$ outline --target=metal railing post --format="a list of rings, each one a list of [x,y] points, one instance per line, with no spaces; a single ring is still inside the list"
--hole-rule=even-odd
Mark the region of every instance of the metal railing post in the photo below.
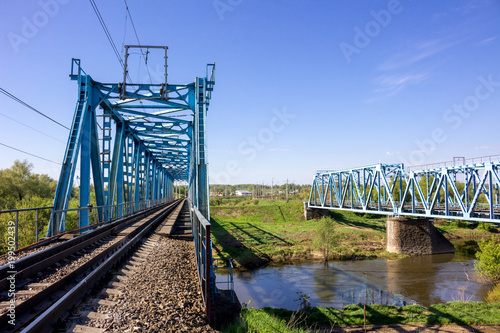
[[[19,249],[18,248],[18,225],[19,213],[20,212],[16,211],[15,228],[15,250]]]
[[[206,285],[205,289],[206,295],[205,294],[206,309],[207,321],[210,322],[211,298],[211,261],[210,238],[210,224],[207,224],[205,231],[205,276],[206,274],[205,281]]]
[[[39,210],[37,208],[36,212],[35,229],[35,242],[38,242],[38,229],[39,217],[39,213],[38,215]]]

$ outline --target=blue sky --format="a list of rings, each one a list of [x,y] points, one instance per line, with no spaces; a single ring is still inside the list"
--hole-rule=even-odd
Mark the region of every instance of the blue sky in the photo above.
[[[316,169],[340,169],[376,163],[422,164],[450,160],[455,156],[472,157],[500,154],[500,134],[498,130],[500,91],[500,1],[301,1],[283,0],[149,1],[127,0],[141,43],[169,46],[169,82],[187,83],[205,74],[205,63],[216,62],[216,84],[208,118],[210,177],[212,183],[282,183],[286,180],[309,184]],[[84,69],[96,80],[104,82],[121,82],[121,68],[88,1],[65,0],[15,1],[0,0],[0,86],[44,113],[70,127],[78,88],[68,77],[72,57],[80,58]],[[62,161],[68,131],[0,94],[0,142],[57,162]],[[137,44],[123,0],[95,1],[120,52],[123,44]],[[0,146],[0,168],[10,167],[15,159],[27,159],[35,165],[34,171],[57,178],[60,166]],[[145,68],[138,66],[131,73],[133,80],[145,77]],[[10,117],[51,136],[41,134],[14,121]],[[151,63],[153,75],[161,71]]]

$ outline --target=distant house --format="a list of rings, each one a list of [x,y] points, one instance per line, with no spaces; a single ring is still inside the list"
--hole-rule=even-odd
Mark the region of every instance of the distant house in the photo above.
[[[235,195],[238,196],[252,196],[252,192],[244,190],[236,190]]]

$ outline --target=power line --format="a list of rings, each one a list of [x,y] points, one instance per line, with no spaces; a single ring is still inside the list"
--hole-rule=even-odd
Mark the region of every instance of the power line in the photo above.
[[[127,26],[128,19],[127,12],[125,13],[124,30],[122,43],[121,50],[121,56],[124,57],[124,50],[125,42],[126,38]]]
[[[47,161],[55,164],[62,165],[62,163],[60,163],[44,158],[30,153],[16,148],[2,143],[0,143],[0,145],[4,146],[13,150],[15,150],[31,156]]]
[[[125,70],[123,61],[116,46],[106,25],[94,0],[89,0],[100,23],[116,56],[123,70]],[[127,77],[130,83],[132,81],[130,76],[127,72]]]
[[[133,21],[132,16],[128,7],[127,1],[125,0],[124,1],[127,12],[128,12],[133,29],[139,46],[140,46],[141,56],[143,56],[147,72],[151,83],[152,83],[152,78],[147,65],[147,54],[145,58],[143,55],[143,52],[140,40]]]
[[[48,134],[38,130],[35,128],[21,122],[2,113],[0,113],[0,115],[9,119],[20,124],[33,130],[39,133],[51,138],[64,144],[66,143]]]
[[[124,70],[124,66],[123,61],[119,53],[106,25],[94,0],[89,0],[98,19],[114,52],[122,68]]]
[[[39,114],[66,129],[70,130],[69,128],[50,117],[26,103],[20,99],[8,92],[4,89],[0,87],[0,92],[17,102],[23,105]]]

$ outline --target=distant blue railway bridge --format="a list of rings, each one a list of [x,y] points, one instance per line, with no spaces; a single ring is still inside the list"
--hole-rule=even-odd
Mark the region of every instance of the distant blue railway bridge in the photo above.
[[[378,164],[356,168],[334,171],[318,171],[314,176],[308,204],[308,208],[343,210],[358,212],[398,216],[409,216],[431,218],[460,219],[461,220],[494,223],[500,223],[500,198],[499,194],[500,178],[500,162],[491,161],[467,164],[465,164],[406,171],[403,164]]]

